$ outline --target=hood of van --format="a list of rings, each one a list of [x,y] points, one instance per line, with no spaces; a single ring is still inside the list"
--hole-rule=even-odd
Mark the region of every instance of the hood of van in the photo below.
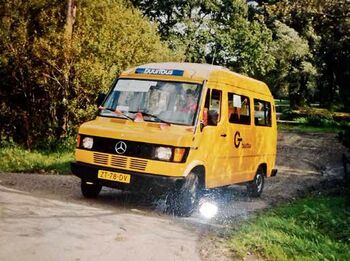
[[[113,118],[97,117],[95,120],[87,122],[81,125],[79,131],[80,134],[109,138],[134,141],[141,142],[174,146],[185,147],[191,146],[193,135],[193,128],[189,126],[173,125],[164,124],[153,122],[136,122],[129,120]]]

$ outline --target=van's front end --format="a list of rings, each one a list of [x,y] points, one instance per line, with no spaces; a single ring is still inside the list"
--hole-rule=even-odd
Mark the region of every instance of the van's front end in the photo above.
[[[98,115],[95,120],[82,124],[79,131],[75,156],[76,161],[71,164],[72,173],[81,178],[81,186],[83,195],[87,197],[94,197],[98,195],[102,186],[105,186],[138,191],[145,190],[155,191],[170,188],[181,187],[189,170],[188,162],[192,161],[190,152],[193,141],[195,125],[198,120],[199,111],[202,94],[203,79],[194,80],[189,78],[183,70],[169,69],[136,68],[121,75],[115,82],[100,108]]]

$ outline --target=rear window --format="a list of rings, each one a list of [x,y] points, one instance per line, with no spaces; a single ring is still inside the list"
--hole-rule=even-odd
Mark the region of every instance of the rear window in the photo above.
[[[257,99],[254,99],[254,121],[256,126],[271,126],[271,106],[270,102],[265,101]]]

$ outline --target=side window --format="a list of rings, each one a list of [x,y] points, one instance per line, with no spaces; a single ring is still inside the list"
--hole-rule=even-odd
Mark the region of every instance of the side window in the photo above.
[[[249,125],[250,123],[250,103],[249,98],[245,96],[232,93],[228,93],[228,103],[229,109],[228,107],[229,117],[229,122],[231,123],[244,124]]]
[[[219,121],[220,121],[221,115],[221,101],[222,93],[220,90],[212,89],[208,89],[206,97],[205,105],[205,109],[206,107],[208,111],[208,125],[216,126]]]
[[[270,102],[265,101],[256,99],[254,99],[254,113],[255,125],[260,126],[271,126],[271,106]]]

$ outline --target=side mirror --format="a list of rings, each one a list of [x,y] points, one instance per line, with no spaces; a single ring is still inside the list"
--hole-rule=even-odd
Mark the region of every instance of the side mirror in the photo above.
[[[102,105],[102,104],[106,97],[106,94],[102,93],[99,93],[97,98],[96,100],[96,104],[98,108],[100,105]]]
[[[202,122],[200,122],[200,131],[202,132],[204,127],[207,126]]]
[[[209,112],[208,110],[208,125],[215,126],[217,125],[218,121],[218,112],[214,110],[210,110]]]

